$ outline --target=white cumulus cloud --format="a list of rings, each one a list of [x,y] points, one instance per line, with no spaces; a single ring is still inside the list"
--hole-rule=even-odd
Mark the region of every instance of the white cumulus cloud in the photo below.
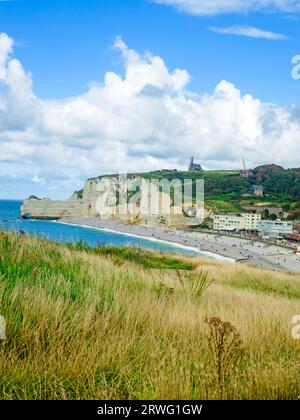
[[[151,0],[155,3],[168,5],[176,7],[179,10],[191,14],[208,16],[220,14],[233,13],[264,12],[279,12],[296,13],[300,12],[300,0]]]
[[[124,64],[124,75],[108,71],[102,81],[92,83],[83,95],[62,99],[42,99],[34,94],[32,76],[12,54],[13,41],[2,33],[0,37],[0,49],[3,77],[0,81],[0,194],[5,197],[5,187],[8,193],[17,188],[25,195],[32,193],[39,195],[66,196],[79,187],[85,178],[109,172],[151,170],[162,168],[185,168],[190,156],[194,156],[207,168],[239,168],[242,150],[250,165],[266,162],[272,162],[289,166],[299,166],[300,144],[300,117],[297,109],[288,109],[274,104],[264,103],[250,94],[242,95],[238,88],[228,81],[221,81],[211,93],[199,93],[188,91],[190,76],[184,69],[169,70],[163,59],[148,52],[140,54],[128,47],[121,38],[117,38],[115,48],[121,54]]]
[[[6,63],[9,55],[12,51],[13,47],[13,40],[6,35],[8,34],[2,33],[0,35],[0,79],[5,79],[6,74],[5,73]]]

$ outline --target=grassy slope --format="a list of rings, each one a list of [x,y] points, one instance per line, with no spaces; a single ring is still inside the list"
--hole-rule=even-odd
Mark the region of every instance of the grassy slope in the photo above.
[[[224,193],[216,192],[211,186],[211,182],[227,179],[231,186],[238,186],[241,181],[243,182],[245,191],[252,192],[252,185],[256,183],[255,181],[243,180],[240,178],[239,171],[229,170],[216,170],[206,171],[199,173],[182,172],[182,171],[175,172],[173,171],[164,170],[140,174],[148,179],[165,178],[171,180],[175,178],[188,179],[204,179],[205,183],[205,207],[210,210],[217,212],[242,212],[244,206],[257,205],[275,207],[281,207],[286,205],[287,203],[293,207],[295,203],[289,195],[283,194],[274,194],[270,193],[266,196],[262,198],[258,197],[242,197],[239,191],[234,192]]]
[[[7,319],[7,340],[0,345],[0,398],[13,399],[36,399],[171,398],[194,399],[217,398],[298,398],[300,394],[300,342],[291,339],[291,317],[300,313],[300,280],[298,276],[270,272],[208,260],[195,259],[196,271],[207,272],[215,281],[202,296],[196,296],[187,281],[182,288],[175,268],[193,269],[190,259],[184,258],[175,264],[171,257],[133,251],[137,263],[127,254],[120,250],[98,253],[89,249],[81,250],[44,241],[1,233],[0,242],[0,312]],[[208,316],[216,316],[233,324],[242,336],[244,352],[240,362],[228,366],[228,377],[222,388],[218,382],[211,352],[205,337],[207,330],[204,320]],[[166,269],[154,269],[152,264]]]

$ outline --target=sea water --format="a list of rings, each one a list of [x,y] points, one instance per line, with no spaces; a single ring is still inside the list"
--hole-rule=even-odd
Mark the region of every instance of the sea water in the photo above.
[[[195,250],[171,244],[153,240],[153,238],[150,240],[140,237],[128,236],[122,233],[113,232],[104,230],[94,229],[60,223],[53,221],[40,221],[19,219],[22,201],[12,200],[0,200],[0,229],[8,231],[18,232],[20,228],[25,231],[26,234],[30,234],[57,242],[68,243],[74,243],[82,241],[92,246],[107,245],[130,247],[137,247],[149,249],[162,252],[173,253],[178,253],[186,255],[195,256],[201,255],[200,251]]]

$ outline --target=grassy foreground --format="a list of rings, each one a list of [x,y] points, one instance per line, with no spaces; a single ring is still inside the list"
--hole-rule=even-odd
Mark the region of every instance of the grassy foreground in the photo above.
[[[66,246],[27,237],[22,237],[0,232],[0,312],[7,320],[7,340],[0,344],[0,399],[229,399],[300,399],[300,342],[291,338],[291,318],[300,312],[300,276],[265,271],[211,260],[168,257],[148,252],[107,248],[93,250],[83,246]]]

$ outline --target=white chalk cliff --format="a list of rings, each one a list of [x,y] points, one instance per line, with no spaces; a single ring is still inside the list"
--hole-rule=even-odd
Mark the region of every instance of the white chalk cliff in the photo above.
[[[153,212],[153,208],[146,208],[148,201],[143,199],[149,195],[149,186],[143,183],[139,191],[139,199],[130,201],[126,200],[126,207],[129,212],[124,210],[122,206],[120,197],[125,194],[128,198],[128,191],[135,191],[129,183],[134,183],[137,179],[134,175],[126,180],[122,181],[115,177],[101,177],[88,180],[82,190],[74,193],[67,201],[56,201],[48,199],[42,199],[32,196],[25,200],[21,208],[22,215],[27,215],[34,219],[58,219],[71,218],[75,219],[96,218],[107,220],[116,220],[126,223],[137,223],[155,225],[164,224],[170,226],[182,226],[193,223],[194,224],[202,221],[204,216],[202,209],[196,209],[196,218],[194,213],[192,222],[190,217],[180,208],[172,206],[170,199],[170,195],[163,192],[156,191],[159,195],[159,205],[160,209]],[[168,215],[162,211],[162,203],[166,203],[170,210]]]

